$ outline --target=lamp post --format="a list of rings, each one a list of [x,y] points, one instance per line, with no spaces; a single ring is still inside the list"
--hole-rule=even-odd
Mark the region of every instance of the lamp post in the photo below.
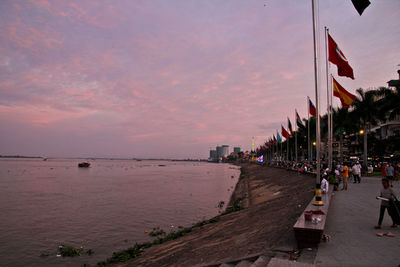
[[[315,147],[314,149],[316,150],[316,141],[312,141],[314,142],[312,143],[313,147]],[[313,153],[313,148],[312,150],[312,155]],[[313,155],[312,158],[313,160]]]
[[[359,134],[364,136],[363,141],[364,141],[363,148],[364,146],[363,159],[363,164],[364,170],[367,170],[368,166],[367,160],[368,162],[367,153],[367,137],[368,133],[367,132],[367,128],[363,129],[362,128],[359,132]]]

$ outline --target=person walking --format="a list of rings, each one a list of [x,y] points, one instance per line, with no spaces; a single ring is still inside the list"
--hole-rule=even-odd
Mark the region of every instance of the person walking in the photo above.
[[[387,163],[389,164],[385,167],[386,177],[389,181],[390,187],[393,187],[394,173],[394,166],[393,168],[392,163]]]
[[[353,165],[352,169],[352,173],[354,178],[354,183],[357,183],[357,180],[359,184],[360,182],[361,170],[361,166],[358,161],[357,163]]]
[[[339,173],[339,169],[337,166],[336,169],[334,171],[335,179],[334,190],[337,191],[339,187],[341,179],[340,172]]]
[[[327,194],[329,190],[329,183],[326,178],[327,176],[327,175],[325,172],[322,177],[321,184],[321,189],[323,194]]]
[[[348,166],[346,165],[348,164],[344,164],[343,167],[342,178],[343,176],[343,186],[342,190],[347,190],[348,186],[349,170]]]
[[[393,223],[391,227],[395,228],[397,226],[394,219],[392,215],[393,211],[388,209],[392,209],[395,207],[392,207],[390,202],[394,200],[396,197],[393,191],[389,186],[389,181],[386,177],[382,179],[382,184],[383,188],[381,188],[380,195],[377,199],[381,199],[380,212],[378,223],[375,227],[375,229],[380,229],[384,216],[386,208],[387,209]]]

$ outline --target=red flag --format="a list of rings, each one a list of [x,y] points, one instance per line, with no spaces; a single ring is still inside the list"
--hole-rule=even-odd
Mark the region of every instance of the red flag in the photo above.
[[[285,139],[289,139],[290,137],[290,135],[287,131],[282,125],[281,127],[281,132],[283,137],[285,137]]]
[[[348,77],[354,79],[354,75],[352,67],[349,64],[347,59],[342,52],[339,47],[330,35],[328,33],[328,44],[329,56],[328,60],[334,64],[337,65],[338,71],[338,75]]]
[[[309,101],[309,111],[310,115],[314,116],[315,118],[316,116],[316,109],[311,100],[310,98]]]

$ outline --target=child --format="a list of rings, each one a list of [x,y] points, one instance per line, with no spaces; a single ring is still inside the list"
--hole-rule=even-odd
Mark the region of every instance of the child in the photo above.
[[[389,200],[381,200],[380,213],[379,218],[378,225],[375,226],[375,229],[380,229],[384,215],[386,209],[388,209],[388,212],[391,218],[393,223],[391,227],[395,228],[397,226],[394,220],[394,219],[389,211],[389,209],[394,207],[390,207],[390,200],[393,200],[395,195],[394,194],[393,190],[389,187],[389,180],[383,177],[382,181],[382,185],[383,187],[380,192],[380,197],[384,198]]]
[[[326,176],[325,172],[322,178],[321,184],[321,188],[323,194],[329,193],[328,192],[329,188],[329,184],[327,180],[326,181]]]

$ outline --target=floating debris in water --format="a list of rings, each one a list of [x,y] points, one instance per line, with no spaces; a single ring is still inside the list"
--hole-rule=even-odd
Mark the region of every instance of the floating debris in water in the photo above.
[[[59,249],[59,253],[58,255],[57,253],[57,258],[59,254],[63,257],[70,257],[79,256],[83,251],[83,247],[81,246],[80,248],[76,248],[72,246],[68,246],[60,245],[58,251]]]
[[[41,257],[48,257],[49,255],[49,253],[47,252],[42,252],[40,256]]]

